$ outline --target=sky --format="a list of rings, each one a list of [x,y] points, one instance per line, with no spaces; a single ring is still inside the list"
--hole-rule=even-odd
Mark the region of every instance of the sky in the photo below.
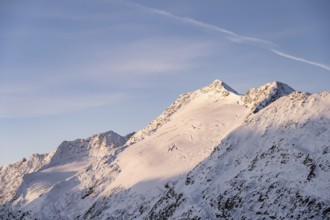
[[[109,0],[28,0],[1,0],[0,6],[0,165],[9,164],[29,156],[33,153],[44,153],[52,151],[63,141],[89,137],[94,134],[111,130],[123,135],[143,128],[157,116],[181,94],[203,87],[218,79],[225,82],[237,91],[243,94],[250,88],[260,86],[271,81],[281,81],[300,91],[313,92],[330,91],[330,2],[326,0],[279,0],[275,1],[253,0],[249,1],[239,0],[175,0],[158,1],[148,0],[131,1]]]

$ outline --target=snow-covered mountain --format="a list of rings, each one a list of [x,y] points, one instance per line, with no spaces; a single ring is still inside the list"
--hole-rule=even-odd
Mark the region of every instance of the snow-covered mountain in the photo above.
[[[286,84],[275,82],[250,90],[245,95],[241,95],[224,83],[216,79],[212,84],[191,93],[183,94],[158,117],[142,130],[123,137],[111,131],[84,139],[63,142],[55,151],[45,155],[34,155],[17,163],[0,168],[0,219],[288,219],[330,219],[330,91],[311,95],[295,91]]]

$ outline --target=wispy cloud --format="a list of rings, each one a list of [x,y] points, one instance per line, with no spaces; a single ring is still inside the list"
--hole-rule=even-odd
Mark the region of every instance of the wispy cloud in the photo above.
[[[5,84],[0,84],[0,118],[18,118],[37,117],[62,114],[84,110],[108,105],[112,105],[126,99],[127,97],[126,93],[112,91],[102,92],[88,91],[90,92],[76,91],[71,91],[63,85],[63,82],[53,82],[53,84],[49,82],[43,81],[43,83],[38,82],[36,83],[22,81],[22,82],[11,83],[7,85]],[[62,89],[54,89],[59,86]]]
[[[140,87],[150,86],[150,79],[155,76],[180,72],[188,69],[194,66],[196,60],[200,60],[211,53],[217,48],[212,43],[178,39],[174,38],[154,39],[149,39],[142,40],[128,43],[124,46],[120,46],[111,50],[107,48],[99,51],[95,51],[89,60],[68,66],[64,65],[60,68],[55,70],[37,71],[41,73],[34,77],[18,78],[12,81],[0,82],[0,118],[38,117],[42,116],[62,114],[115,104],[122,100],[132,98],[127,96],[125,90],[118,88],[117,84],[124,88],[133,89]],[[26,73],[31,75],[35,74],[33,70],[33,73]],[[16,71],[24,71],[20,69]]]
[[[183,68],[182,64],[163,61],[150,59],[150,60],[141,59],[141,60],[138,59],[134,61],[128,61],[121,63],[117,65],[111,65],[111,72],[115,73],[140,75],[141,74],[155,74],[160,73],[169,72]]]
[[[110,105],[118,102],[126,97],[124,94],[116,93],[110,94],[100,94],[85,96],[59,96],[33,95],[29,94],[23,95],[22,94],[15,96],[3,96],[2,98],[0,93],[0,106],[2,106],[0,109],[0,118],[9,118],[32,117],[36,117],[54,115],[65,113],[74,112],[101,106]]]
[[[330,71],[330,66],[316,62],[304,59],[305,58],[302,58],[290,55],[286,53],[284,53],[274,49],[269,49],[270,51],[279,56],[287,58],[293,60],[301,62],[312,65],[322,68],[326,70]]]
[[[232,31],[210,24],[196,20],[192,18],[186,17],[180,17],[166,11],[153,8],[147,7],[143,5],[131,2],[126,2],[129,6],[138,8],[149,12],[155,14],[175,20],[179,22],[189,24],[209,31],[213,31],[222,33],[227,35],[228,39],[233,42],[242,43],[256,43],[264,45],[274,45],[274,43],[273,42],[257,38],[252,37],[244,36],[237,34]]]
[[[79,72],[80,77],[84,73],[88,77],[115,77],[113,76],[126,79],[135,76],[147,76],[174,73],[179,70],[184,70],[193,67],[197,60],[200,60],[212,54],[218,48],[212,43],[187,40],[165,38],[163,39],[147,39],[130,43],[116,50],[111,51],[111,50],[99,55],[101,58],[86,65],[83,70]]]
[[[330,71],[330,67],[328,65],[324,64],[298,57],[282,52],[273,48],[278,46],[273,42],[259,38],[244,36],[236,33],[230,30],[222,28],[218,26],[200,21],[192,18],[178,16],[166,11],[145,6],[140,4],[127,1],[126,3],[128,6],[138,8],[147,12],[159,15],[159,16],[166,17],[181,23],[185,23],[205,30],[222,33],[226,35],[228,40],[235,43],[243,43],[247,44],[249,43],[253,43],[257,46],[265,49],[270,51],[274,54],[288,59],[300,62],[311,65]]]

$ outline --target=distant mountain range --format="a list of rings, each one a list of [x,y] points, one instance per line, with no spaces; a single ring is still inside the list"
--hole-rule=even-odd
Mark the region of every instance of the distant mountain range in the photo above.
[[[117,219],[285,219],[330,219],[330,91],[317,94],[298,92],[287,85],[279,82],[272,82],[258,88],[250,89],[245,95],[241,95],[222,81],[216,80],[211,84],[193,92],[182,95],[159,116],[145,128],[135,133],[122,136],[112,131],[73,141],[64,141],[55,151],[43,155],[37,154],[13,164],[0,167],[0,219]]]

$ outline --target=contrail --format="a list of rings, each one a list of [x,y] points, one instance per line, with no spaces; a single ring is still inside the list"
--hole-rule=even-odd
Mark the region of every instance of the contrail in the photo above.
[[[149,12],[150,13],[156,14],[165,17],[175,20],[181,23],[184,23],[192,25],[209,31],[219,32],[227,35],[228,39],[233,42],[240,43],[256,43],[264,45],[272,46],[276,46],[273,42],[257,38],[239,35],[229,30],[210,24],[196,20],[192,18],[187,17],[183,17],[177,16],[173,14],[163,10],[147,7],[143,5],[136,3],[130,2],[126,2],[129,6],[138,8]]]
[[[330,66],[328,66],[324,64],[318,63],[313,61],[307,60],[303,58],[293,56],[279,51],[274,49],[269,49],[270,51],[279,56],[287,58],[293,60],[301,62],[312,65],[322,68],[326,70],[330,71]]]
[[[320,63],[312,61],[302,58],[293,56],[289,54],[280,51],[273,48],[277,46],[274,42],[265,40],[259,38],[251,37],[240,35],[232,31],[219,27],[215,25],[199,21],[195,19],[187,17],[183,17],[175,15],[166,11],[149,7],[137,3],[129,2],[131,1],[126,1],[127,6],[138,8],[157,15],[169,18],[175,20],[179,22],[189,24],[201,28],[205,30],[223,33],[223,34],[227,35],[227,39],[232,42],[239,43],[253,43],[257,46],[268,50],[274,54],[288,59],[300,62],[311,65],[330,71],[330,66]]]

